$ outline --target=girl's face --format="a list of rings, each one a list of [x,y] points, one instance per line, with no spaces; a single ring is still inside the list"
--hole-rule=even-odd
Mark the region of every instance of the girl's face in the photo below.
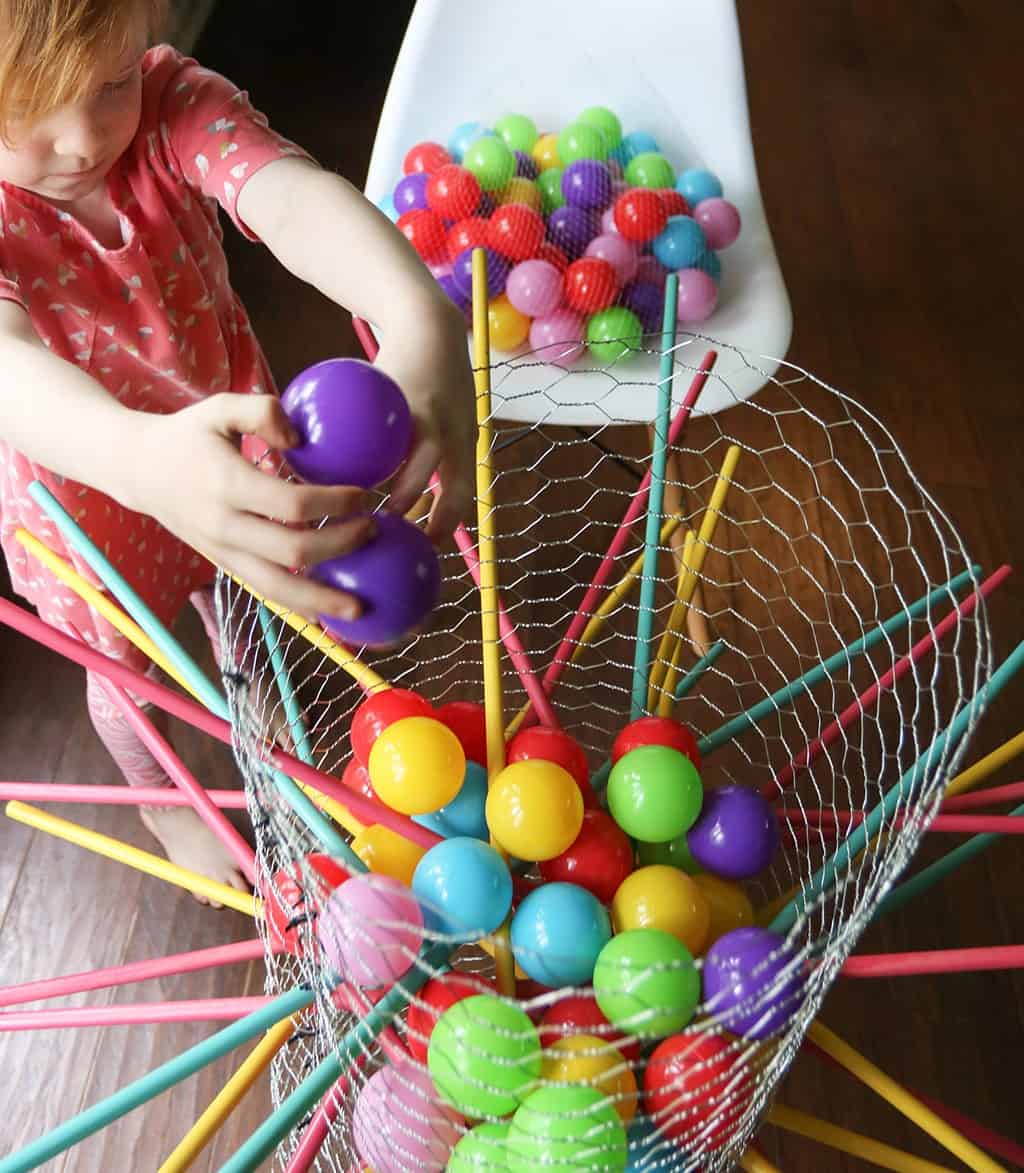
[[[98,61],[88,93],[83,98],[56,109],[30,124],[19,123],[16,113],[9,119],[8,144],[0,140],[0,179],[55,202],[67,204],[86,197],[101,184],[110,168],[131,143],[139,126],[141,106],[141,61],[146,41],[140,34],[121,55]]]

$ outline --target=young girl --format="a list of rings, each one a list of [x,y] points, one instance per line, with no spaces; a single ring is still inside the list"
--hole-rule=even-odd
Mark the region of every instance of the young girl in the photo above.
[[[198,550],[284,605],[304,614],[355,615],[356,601],[290,571],[351,550],[371,536],[371,522],[351,516],[366,503],[356,488],[296,485],[260,472],[240,453],[240,437],[253,437],[265,449],[285,449],[297,441],[274,395],[273,377],[230,283],[217,214],[218,203],[246,236],[265,244],[287,268],[343,307],[377,324],[383,338],[378,362],[406,391],[418,427],[414,448],[393,487],[391,509],[406,511],[438,470],[442,485],[429,526],[436,539],[453,529],[471,500],[475,417],[463,321],[394,226],[344,180],[321,169],[298,147],[275,134],[242,91],[167,46],[145,47],[158,35],[163,0],[0,0],[0,540],[14,586],[47,620],[143,671],[146,659],[23,550],[14,533],[23,526],[96,581],[25,492],[35,478],[48,487],[164,622],[172,623],[190,598],[215,636],[209,589],[215,572]],[[144,821],[173,860],[216,879],[243,886],[232,860],[189,808],[143,811]],[[86,690],[93,724],[130,784],[167,784],[166,777],[92,677]]]

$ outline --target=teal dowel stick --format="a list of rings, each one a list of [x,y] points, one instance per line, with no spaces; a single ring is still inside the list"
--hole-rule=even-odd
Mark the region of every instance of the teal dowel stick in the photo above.
[[[675,691],[675,699],[679,700],[686,696],[695,686],[706,671],[712,666],[725,650],[726,646],[723,640],[718,640],[708,651],[684,676],[677,685]]]
[[[227,1027],[54,1129],[14,1154],[0,1160],[0,1173],[25,1173],[40,1166],[203,1068],[311,1003],[314,995],[310,990],[296,989],[276,999],[266,1006]]]
[[[918,600],[827,659],[815,665],[808,671],[700,740],[698,744],[702,756],[706,756],[767,716],[790,704],[799,696],[836,671],[847,667],[855,656],[862,654],[909,623],[911,619],[917,617],[979,577],[982,569],[978,566],[973,566]]]
[[[644,558],[642,567],[633,677],[631,714],[633,719],[639,718],[645,711],[650,651],[653,628],[660,532],[668,451],[668,436],[673,384],[678,276],[670,272],[666,282],[659,378],[658,404],[646,520]]]
[[[313,752],[304,718],[294,690],[280,641],[281,627],[261,601],[256,608],[265,644],[268,650],[275,679],[282,701],[297,756],[308,765],[315,765]]]
[[[939,732],[927,749],[858,826],[853,829],[837,850],[808,881],[800,893],[780,911],[770,926],[774,932],[786,933],[810,903],[832,883],[840,869],[865,847],[895,810],[901,800],[910,796],[931,764],[941,756],[948,741],[958,741],[965,733],[978,706],[989,703],[1024,665],[1024,642],[1021,642],[999,667],[970,704],[964,706],[946,729]]]

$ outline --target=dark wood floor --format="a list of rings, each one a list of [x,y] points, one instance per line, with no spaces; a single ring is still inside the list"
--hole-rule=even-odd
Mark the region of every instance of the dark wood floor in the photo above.
[[[1024,483],[1018,462],[1023,418],[1018,360],[1024,317],[1018,281],[1024,257],[1018,225],[1022,171],[1016,147],[1024,106],[1017,77],[1024,40],[1024,10],[1016,0],[905,0],[898,8],[878,0],[739,0],[762,192],[796,314],[791,359],[861,400],[889,425],[922,480],[957,522],[968,550],[988,569],[1019,554],[1024,510]],[[407,4],[379,5],[373,16],[347,14],[354,6],[222,1],[196,55],[244,84],[281,130],[301,140],[326,163],[361,181]],[[0,984],[240,939],[252,931],[240,915],[201,910],[182,894],[4,820],[0,825]],[[895,1077],[1018,1138],[1024,1137],[1018,1067],[1024,1041],[1024,979],[992,975],[840,984],[826,1007],[826,1020]],[[0,1035],[5,1108],[0,1124],[0,1153],[23,1142],[210,1033],[202,1026]],[[112,770],[85,716],[80,671],[0,628],[0,773],[13,780],[112,781]],[[1008,840],[927,898],[872,932],[864,947],[903,949],[1024,942],[1024,854]],[[356,350],[344,317],[276,268],[259,248],[231,242],[235,278],[280,379],[327,354]],[[238,1058],[214,1066],[50,1166],[66,1170],[154,1170],[236,1064]],[[956,1163],[859,1085],[802,1057],[784,1088],[784,1101],[952,1166]],[[258,966],[123,991],[113,1001],[260,992],[262,975]],[[783,1170],[846,1170],[864,1166],[766,1129],[765,1149]],[[1017,681],[983,722],[972,752],[983,753],[1020,729],[1024,682]],[[1021,638],[1024,591],[1018,575],[991,605],[996,650],[1001,656]],[[216,1168],[267,1110],[262,1089],[233,1117],[200,1168]],[[224,784],[233,774],[228,755],[186,732],[179,743],[208,785]],[[85,807],[62,813],[146,847],[151,843],[129,812]],[[1008,766],[999,781],[1022,776]]]

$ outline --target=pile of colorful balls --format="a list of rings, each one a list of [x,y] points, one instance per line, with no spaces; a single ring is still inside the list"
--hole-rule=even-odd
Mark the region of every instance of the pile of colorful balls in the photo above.
[[[547,361],[573,362],[587,350],[602,364],[615,363],[642,345],[643,336],[662,329],[665,284],[669,271],[678,273],[677,318],[682,324],[703,323],[715,310],[722,270],[717,251],[734,243],[740,231],[740,213],[723,195],[722,182],[711,172],[697,167],[677,173],[652,136],[640,130],[624,135],[618,117],[606,107],[591,107],[559,133],[539,133],[533,120],[524,114],[505,114],[489,128],[475,122],[458,126],[446,147],[436,142],[419,142],[405,154],[404,175],[380,206],[397,224],[452,300],[469,316],[473,248],[486,248],[491,345],[500,352],[514,352],[525,344]]]

